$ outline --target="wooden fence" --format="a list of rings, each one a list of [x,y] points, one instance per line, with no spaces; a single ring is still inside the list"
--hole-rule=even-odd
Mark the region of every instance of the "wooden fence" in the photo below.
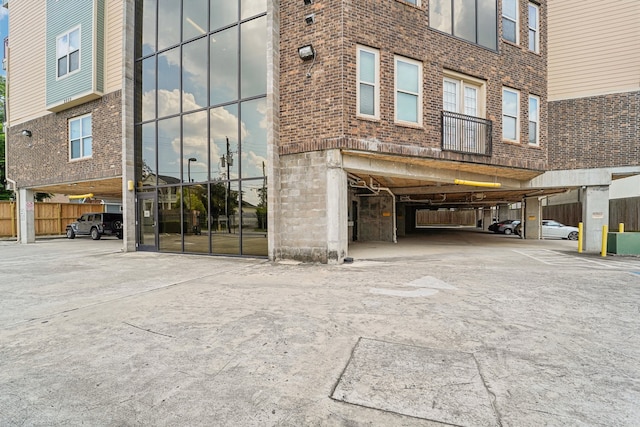
[[[93,212],[104,212],[104,205],[96,204],[49,203],[43,202],[37,202],[34,209],[35,219],[35,232],[36,236],[54,235],[61,235],[65,233],[66,226],[75,220],[84,213]],[[17,237],[17,223],[16,202],[10,202],[0,201],[0,237]]]
[[[475,210],[442,211],[420,210],[416,210],[416,224],[417,228],[434,225],[453,225],[476,226],[476,214]]]
[[[617,230],[619,223],[625,223],[625,231],[640,231],[640,197],[615,199],[609,201],[609,230]],[[544,219],[553,219],[566,225],[577,226],[582,220],[582,204],[579,202],[567,204],[548,206],[543,207],[543,213]]]

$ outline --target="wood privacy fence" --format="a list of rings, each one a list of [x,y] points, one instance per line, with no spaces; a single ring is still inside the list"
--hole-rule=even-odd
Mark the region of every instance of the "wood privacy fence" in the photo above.
[[[619,223],[625,223],[625,231],[640,231],[640,197],[633,198],[613,199],[609,201],[609,230],[614,231],[618,229]],[[582,204],[579,202],[569,204],[546,206],[543,209],[543,213],[544,219],[553,219],[566,225],[577,226],[582,220]]]
[[[423,227],[433,225],[453,225],[476,226],[476,215],[475,210],[441,211],[420,210],[416,210],[416,227]]]
[[[75,220],[84,213],[93,212],[104,212],[104,205],[94,204],[50,203],[42,202],[36,202],[34,207],[35,221],[35,232],[36,236],[52,235],[60,235],[65,233],[66,226]],[[16,202],[0,201],[0,237],[17,237],[17,223]]]

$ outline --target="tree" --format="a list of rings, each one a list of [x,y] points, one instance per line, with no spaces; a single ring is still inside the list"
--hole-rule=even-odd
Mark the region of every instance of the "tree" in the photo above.
[[[5,93],[6,81],[4,76],[0,76],[0,148],[0,200],[10,200],[13,196],[13,192],[6,190],[6,184],[5,167],[6,163],[5,156],[5,134],[4,130],[5,112]]]

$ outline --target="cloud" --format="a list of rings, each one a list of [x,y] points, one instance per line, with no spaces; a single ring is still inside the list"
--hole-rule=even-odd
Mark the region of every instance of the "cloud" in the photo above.
[[[1,21],[8,17],[8,13],[9,13],[8,9],[4,7],[0,7],[0,21]]]

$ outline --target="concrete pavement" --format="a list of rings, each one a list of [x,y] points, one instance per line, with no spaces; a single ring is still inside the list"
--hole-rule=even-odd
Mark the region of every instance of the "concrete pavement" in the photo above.
[[[529,426],[552,425],[640,426],[640,259],[578,255],[573,241],[523,241],[513,237],[458,230],[435,230],[427,235],[403,239],[398,245],[382,243],[355,244],[349,249],[354,263],[336,266],[287,263],[273,264],[263,260],[149,253],[121,253],[119,240],[44,240],[30,246],[0,241],[0,425],[50,426],[54,425],[283,426],[323,425],[350,426],[373,425],[396,426]]]

